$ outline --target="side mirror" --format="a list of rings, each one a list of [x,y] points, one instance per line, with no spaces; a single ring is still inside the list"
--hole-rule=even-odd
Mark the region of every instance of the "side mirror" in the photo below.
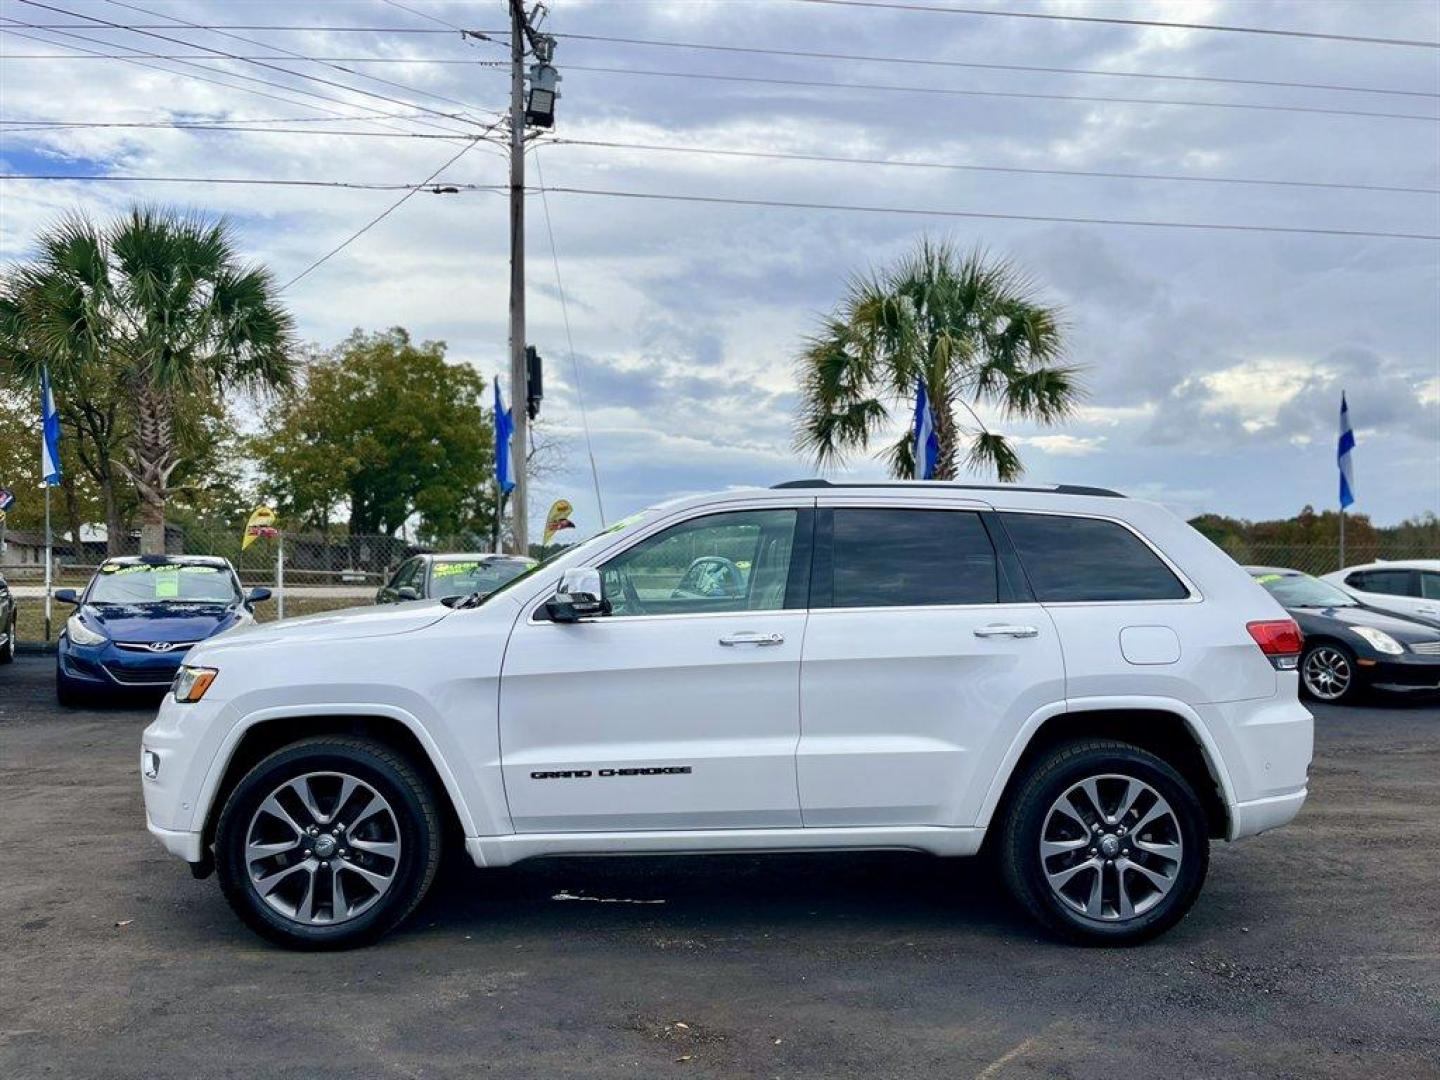
[[[253,604],[263,602],[271,599],[272,595],[272,591],[268,588],[262,587],[257,587],[250,590],[246,597],[246,603]]]
[[[573,623],[583,618],[610,613],[610,603],[604,599],[600,571],[592,567],[576,567],[565,571],[555,596],[546,602],[546,610],[552,620],[559,623]]]
[[[72,588],[63,588],[56,590],[53,594],[53,598],[57,601],[72,605],[78,605],[80,601],[76,591]]]
[[[421,598],[418,591],[413,586],[403,586],[396,590],[396,596],[399,601],[413,601]]]

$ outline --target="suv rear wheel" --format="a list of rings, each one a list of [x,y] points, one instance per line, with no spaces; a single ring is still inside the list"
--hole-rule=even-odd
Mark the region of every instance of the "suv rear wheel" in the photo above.
[[[236,913],[259,934],[286,947],[305,949],[347,948],[372,941],[396,926],[416,908],[432,882],[440,860],[441,826],[433,792],[405,757],[383,744],[360,738],[328,736],[308,739],[271,754],[252,769],[231,792],[220,817],[215,838],[217,872],[223,892]]]
[[[1209,845],[1206,815],[1189,783],[1156,755],[1124,742],[1089,740],[1058,745],[1032,763],[1021,780],[1001,833],[1001,864],[1008,886],[1030,913],[1057,935],[1085,944],[1129,944],[1156,936],[1180,920],[1197,897],[1208,868]]]

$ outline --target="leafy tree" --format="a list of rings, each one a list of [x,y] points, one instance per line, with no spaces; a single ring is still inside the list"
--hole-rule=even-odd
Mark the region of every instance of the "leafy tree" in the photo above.
[[[64,219],[40,238],[37,260],[8,270],[0,287],[0,355],[19,376],[31,378],[47,363],[56,384],[65,387],[73,424],[121,396],[127,427],[107,429],[122,442],[124,456],[103,459],[127,478],[138,492],[142,552],[163,552],[165,519],[173,474],[185,463],[187,446],[203,445],[203,431],[193,403],[240,391],[262,391],[287,384],[291,373],[292,320],[280,304],[271,274],[262,267],[242,264],[226,224],[139,206],[103,229],[77,213]]]
[[[40,430],[38,398],[34,392],[19,392],[0,386],[0,484],[12,489],[17,501],[7,515],[8,528],[38,530],[43,527],[43,496],[40,473]],[[96,519],[102,505],[100,493],[92,479],[79,463],[76,443],[62,436],[60,451],[63,483],[58,490],[59,498],[52,506],[52,520],[57,537],[68,533],[72,542],[78,541],[80,525]]]
[[[1005,416],[1051,424],[1066,418],[1080,397],[1076,368],[1061,363],[1064,342],[1058,311],[1035,300],[1033,285],[1011,264],[976,250],[961,256],[947,244],[924,240],[916,251],[885,272],[853,280],[841,304],[807,343],[798,360],[801,399],[796,443],[823,468],[838,463],[850,450],[865,449],[879,430],[890,423],[894,408],[908,415],[914,404],[918,379],[924,377],[932,405],[939,448],[935,479],[954,479],[963,451],[965,467],[993,472],[1002,480],[1016,479],[1024,469],[1006,437],[985,430],[972,405],[984,402],[998,405]],[[909,478],[916,472],[910,431],[884,453],[892,475]]]
[[[492,513],[493,427],[483,406],[485,382],[470,366],[446,362],[443,342],[414,343],[402,327],[377,333],[354,332],[340,347],[309,360],[296,387],[283,393],[251,447],[264,476],[263,489],[288,519],[325,529],[338,507],[347,509],[350,534],[395,534],[412,515],[419,515],[421,532],[433,537],[469,532],[488,535]]]

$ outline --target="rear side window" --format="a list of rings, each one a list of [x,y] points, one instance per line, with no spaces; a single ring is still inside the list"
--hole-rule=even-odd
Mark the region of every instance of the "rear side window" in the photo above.
[[[907,509],[856,509],[835,509],[833,528],[833,604],[837,607],[918,606],[997,603],[998,591],[995,553],[979,516],[973,512]]]
[[[1038,599],[1042,602],[1093,602],[1185,599],[1189,591],[1157,555],[1131,531],[1116,523],[1098,519],[1034,514],[1007,513],[1001,515]]]

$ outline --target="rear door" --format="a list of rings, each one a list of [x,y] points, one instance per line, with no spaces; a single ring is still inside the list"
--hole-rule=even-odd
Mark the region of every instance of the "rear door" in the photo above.
[[[1388,567],[1350,573],[1345,580],[1346,588],[1364,602],[1380,609],[1405,614],[1415,614],[1433,618],[1440,614],[1440,600],[1433,596],[1429,599],[1423,598],[1423,579],[1421,571],[1400,567]],[[1433,593],[1440,594],[1440,589],[1432,589]]]
[[[610,614],[569,624],[550,623],[539,606],[518,621],[505,654],[500,693],[502,768],[513,825],[517,832],[552,832],[794,827],[801,825],[794,756],[799,735],[799,679],[813,514],[808,505],[774,504],[697,514],[649,533],[599,567]]]
[[[816,555],[801,677],[801,733],[796,769],[805,826],[972,825],[990,782],[990,766],[976,765],[998,739],[1005,743],[1039,707],[1064,699],[1064,672],[1056,633],[1045,610],[1032,600],[1007,548],[997,545],[992,513],[986,505],[876,499],[860,503],[826,496],[817,511]]]

